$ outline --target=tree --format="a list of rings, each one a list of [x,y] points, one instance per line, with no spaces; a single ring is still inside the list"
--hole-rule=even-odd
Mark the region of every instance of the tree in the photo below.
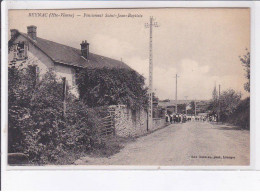
[[[245,99],[240,101],[240,102],[231,116],[229,120],[230,123],[237,125],[243,128],[243,129],[247,129],[250,130],[250,99],[249,97]]]
[[[191,108],[187,109],[187,113],[190,114],[194,114],[195,112],[195,101],[191,101],[188,106],[189,107]]]
[[[226,121],[234,112],[239,104],[241,100],[241,93],[239,93],[232,89],[230,89],[221,93],[220,100],[221,109],[220,111],[221,119],[222,121]]]
[[[178,104],[178,110],[177,108],[178,112],[179,113],[185,114],[186,112],[186,104]]]
[[[216,84],[212,92],[212,98],[209,103],[208,105],[208,109],[211,113],[212,114],[216,114],[218,111],[219,106],[218,101],[219,98],[218,95],[216,87]]]
[[[244,67],[245,71],[246,71],[245,76],[246,77],[248,81],[244,84],[244,89],[248,92],[250,92],[250,53],[247,48],[246,51],[247,53],[241,57],[240,55],[239,57],[241,62]]]
[[[132,70],[113,68],[105,68],[101,69],[83,69],[78,72],[77,81],[80,97],[89,107],[94,107],[111,105],[124,104],[133,110],[137,110],[141,108],[146,108],[148,104],[147,88],[145,88],[144,77],[138,74]]]
[[[218,95],[216,87],[216,84],[212,92],[212,99],[213,101],[217,101],[218,99]]]
[[[43,76],[41,80],[36,81],[36,77],[34,69],[35,66],[30,66],[20,69],[13,66],[8,69],[8,79],[9,83],[8,92],[9,96],[8,103],[8,114],[9,128],[8,132],[9,144],[9,152],[20,152],[28,154],[33,161],[40,161],[41,159],[46,161],[51,160],[51,158],[43,159],[44,153],[47,149],[53,148],[52,152],[56,151],[55,147],[59,141],[58,128],[62,128],[61,124],[65,127],[62,115],[62,84],[58,82],[54,73],[50,71]],[[47,158],[47,151],[45,155]],[[48,154],[52,155],[50,151]]]
[[[29,117],[30,113],[30,104],[34,91],[35,77],[32,73],[33,66],[28,66],[28,68],[24,68],[20,69],[17,67],[13,66],[8,68],[8,122],[9,126],[8,135],[8,152],[14,152],[14,151],[18,152],[23,150],[24,138],[24,134],[25,128],[30,126],[30,121]]]

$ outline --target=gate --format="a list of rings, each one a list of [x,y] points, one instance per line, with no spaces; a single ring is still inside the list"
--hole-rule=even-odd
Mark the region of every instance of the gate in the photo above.
[[[110,136],[115,135],[115,124],[114,113],[113,111],[111,112],[108,107],[99,107],[94,109],[97,111],[98,111],[98,113],[101,118],[100,124],[99,127],[99,135],[102,137]]]

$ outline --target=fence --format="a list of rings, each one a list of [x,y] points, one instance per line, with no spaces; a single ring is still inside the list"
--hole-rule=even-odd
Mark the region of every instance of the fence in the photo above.
[[[99,132],[100,136],[104,136],[115,135],[115,130],[114,117],[111,115],[109,115],[103,118],[102,119],[102,123],[101,123]]]
[[[98,132],[101,137],[112,136],[110,135],[115,135],[115,125],[114,114],[109,111],[109,107],[105,106],[101,107],[95,107],[94,109],[97,113],[101,119],[100,123],[99,124],[99,128]]]

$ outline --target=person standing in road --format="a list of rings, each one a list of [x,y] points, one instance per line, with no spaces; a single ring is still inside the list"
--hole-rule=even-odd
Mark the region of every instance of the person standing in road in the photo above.
[[[170,122],[172,125],[173,116],[171,113],[170,118]]]
[[[173,116],[173,122],[176,123],[177,122],[177,118],[175,113]]]
[[[167,124],[168,122],[168,114],[166,112],[165,116],[165,120]]]

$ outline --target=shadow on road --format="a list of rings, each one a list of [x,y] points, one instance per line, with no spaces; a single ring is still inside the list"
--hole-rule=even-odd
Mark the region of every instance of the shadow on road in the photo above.
[[[247,131],[249,129],[243,129],[243,128],[239,126],[235,126],[230,124],[220,123],[210,123],[215,126],[216,126],[216,129],[221,130],[236,130],[236,131],[240,130],[245,131],[243,130]]]

